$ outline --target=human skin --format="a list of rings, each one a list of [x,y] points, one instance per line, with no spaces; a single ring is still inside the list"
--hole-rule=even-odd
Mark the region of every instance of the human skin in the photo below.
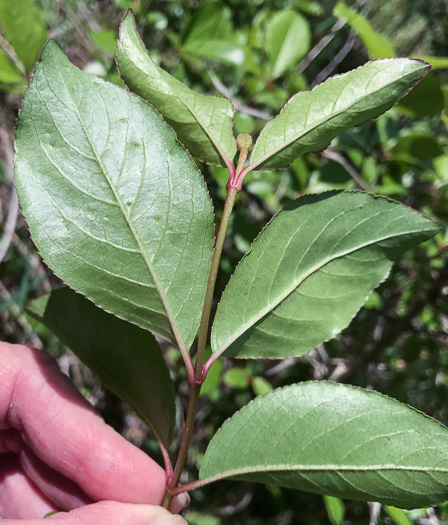
[[[59,521],[60,525],[115,525],[128,524],[181,525],[187,522],[159,507],[165,490],[165,471],[154,461],[107,425],[59,369],[55,360],[44,352],[19,345],[0,343],[0,515],[4,518],[1,525],[48,525],[48,519]],[[171,511],[178,512],[186,502],[185,497],[173,500]],[[48,512],[63,510],[72,512],[59,513],[42,520]]]

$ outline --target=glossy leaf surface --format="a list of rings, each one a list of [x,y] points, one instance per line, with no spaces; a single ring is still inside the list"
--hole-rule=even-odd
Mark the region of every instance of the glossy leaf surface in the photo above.
[[[372,291],[388,274],[393,261],[405,250],[433,236],[438,230],[435,223],[407,207],[387,199],[360,192],[332,192],[301,197],[277,215],[255,241],[250,252],[243,258],[229,282],[218,307],[211,338],[213,353],[227,348],[226,356],[242,357],[275,358],[302,355],[324,341],[333,337],[346,327]]]
[[[268,58],[269,74],[274,79],[280,76],[286,72],[291,68],[298,65],[299,61],[305,56],[309,49],[311,36],[309,25],[305,18],[293,10],[283,10],[275,14],[269,22],[267,29],[266,41]]]
[[[380,115],[391,107],[428,73],[430,66],[424,62],[408,59],[384,59],[371,62],[353,71],[331,78],[310,91],[299,92],[290,99],[277,117],[269,121],[262,131],[255,145],[250,158],[251,169],[276,169],[286,167],[298,157],[308,152],[324,149],[332,139],[345,130]]]
[[[432,505],[448,498],[448,429],[436,421],[409,407],[378,393],[340,384],[325,382],[309,382],[286,387],[257,398],[227,420],[212,440],[206,452],[200,471],[200,479],[232,478],[283,486],[333,496],[365,501],[377,501],[398,507],[413,508]]]
[[[171,440],[175,421],[175,398],[173,385],[160,348],[152,334],[105,312],[83,297],[68,288],[61,288],[30,303],[27,309],[28,313],[44,324],[86,364],[107,387],[129,404],[153,431],[167,448]]]
[[[33,239],[46,263],[67,284],[106,310],[188,348],[194,339],[199,323],[213,245],[213,220],[212,207],[202,178],[190,156],[178,142],[173,131],[152,107],[135,95],[74,68],[55,42],[49,42],[44,52],[25,97],[17,128],[15,170],[18,193]]]
[[[18,1],[4,0],[0,0],[0,24],[8,40],[13,47],[15,52],[25,67],[29,72],[34,66],[41,50],[47,39],[47,34],[45,25],[39,16],[34,4],[33,0],[22,0]]]
[[[153,63],[149,57],[137,31],[133,15],[129,11],[122,23],[117,47],[116,56],[121,77],[129,88],[156,107],[166,120],[175,130],[179,139],[194,156],[207,163],[220,166],[230,165],[236,151],[236,142],[232,133],[234,112],[231,102],[224,97],[200,95],[190,89]]]

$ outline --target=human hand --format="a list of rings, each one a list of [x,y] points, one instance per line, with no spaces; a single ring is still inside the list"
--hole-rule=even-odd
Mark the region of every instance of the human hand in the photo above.
[[[154,461],[108,426],[60,371],[55,360],[43,352],[18,345],[0,343],[0,514],[4,519],[1,523],[7,525],[12,517],[14,525],[48,525],[48,519],[59,521],[63,525],[91,524],[96,525],[141,525],[181,525],[187,522],[159,507],[163,497],[166,479],[164,470]],[[186,495],[174,499],[170,510],[177,513],[186,502]],[[42,521],[38,519],[53,511],[62,509],[72,512],[56,514]]]

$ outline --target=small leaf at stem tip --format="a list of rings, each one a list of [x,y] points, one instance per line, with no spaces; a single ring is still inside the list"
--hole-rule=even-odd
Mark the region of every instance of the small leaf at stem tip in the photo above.
[[[250,134],[243,132],[238,135],[237,140],[237,146],[239,151],[248,150],[252,144],[252,138]]]

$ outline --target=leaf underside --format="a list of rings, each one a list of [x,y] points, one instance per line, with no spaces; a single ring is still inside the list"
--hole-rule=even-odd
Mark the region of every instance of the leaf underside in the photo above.
[[[378,116],[389,109],[429,72],[430,66],[424,62],[404,58],[376,60],[347,73],[332,77],[312,90],[298,93],[291,98],[277,117],[269,121],[262,131],[253,149],[250,159],[250,169],[274,169],[285,168],[298,157],[308,152],[322,150],[338,135],[345,130]]]
[[[376,286],[382,282],[388,274],[393,262],[403,251],[433,236],[438,230],[435,223],[409,208],[387,199],[360,192],[331,192],[301,197],[277,215],[255,241],[250,251],[241,261],[224,292],[215,317],[211,338],[213,353],[226,349],[226,356],[245,358],[279,358],[302,355],[321,343],[333,337],[345,328]]]
[[[309,382],[283,388],[256,399],[227,420],[212,440],[206,452],[200,471],[200,478],[213,480],[230,477],[234,479],[260,482],[345,498],[366,501],[375,501],[404,508],[426,507],[448,499],[448,429],[436,421],[413,409],[381,394],[349,386],[327,382]]]
[[[160,348],[154,337],[151,333],[103,311],[82,296],[67,288],[62,288],[29,303],[27,312],[46,326],[86,364],[108,388],[131,406],[167,448],[170,444],[173,434],[176,414],[174,388]]]
[[[157,333],[181,347],[192,345],[199,324],[213,247],[213,210],[204,182],[191,157],[177,141],[173,131],[149,104],[123,89],[80,71],[69,62],[56,43],[50,41],[44,51],[24,100],[17,127],[15,167],[16,183],[23,210],[33,239],[44,260],[63,281],[102,308],[124,319]]]
[[[230,164],[236,152],[236,143],[233,133],[234,110],[229,100],[223,97],[202,95],[193,91],[153,63],[149,57],[137,30],[132,12],[128,12],[121,25],[119,39],[117,44],[116,57],[120,74],[129,89],[151,103],[164,117],[177,133],[178,138],[195,157],[209,164],[225,167],[226,163]]]

